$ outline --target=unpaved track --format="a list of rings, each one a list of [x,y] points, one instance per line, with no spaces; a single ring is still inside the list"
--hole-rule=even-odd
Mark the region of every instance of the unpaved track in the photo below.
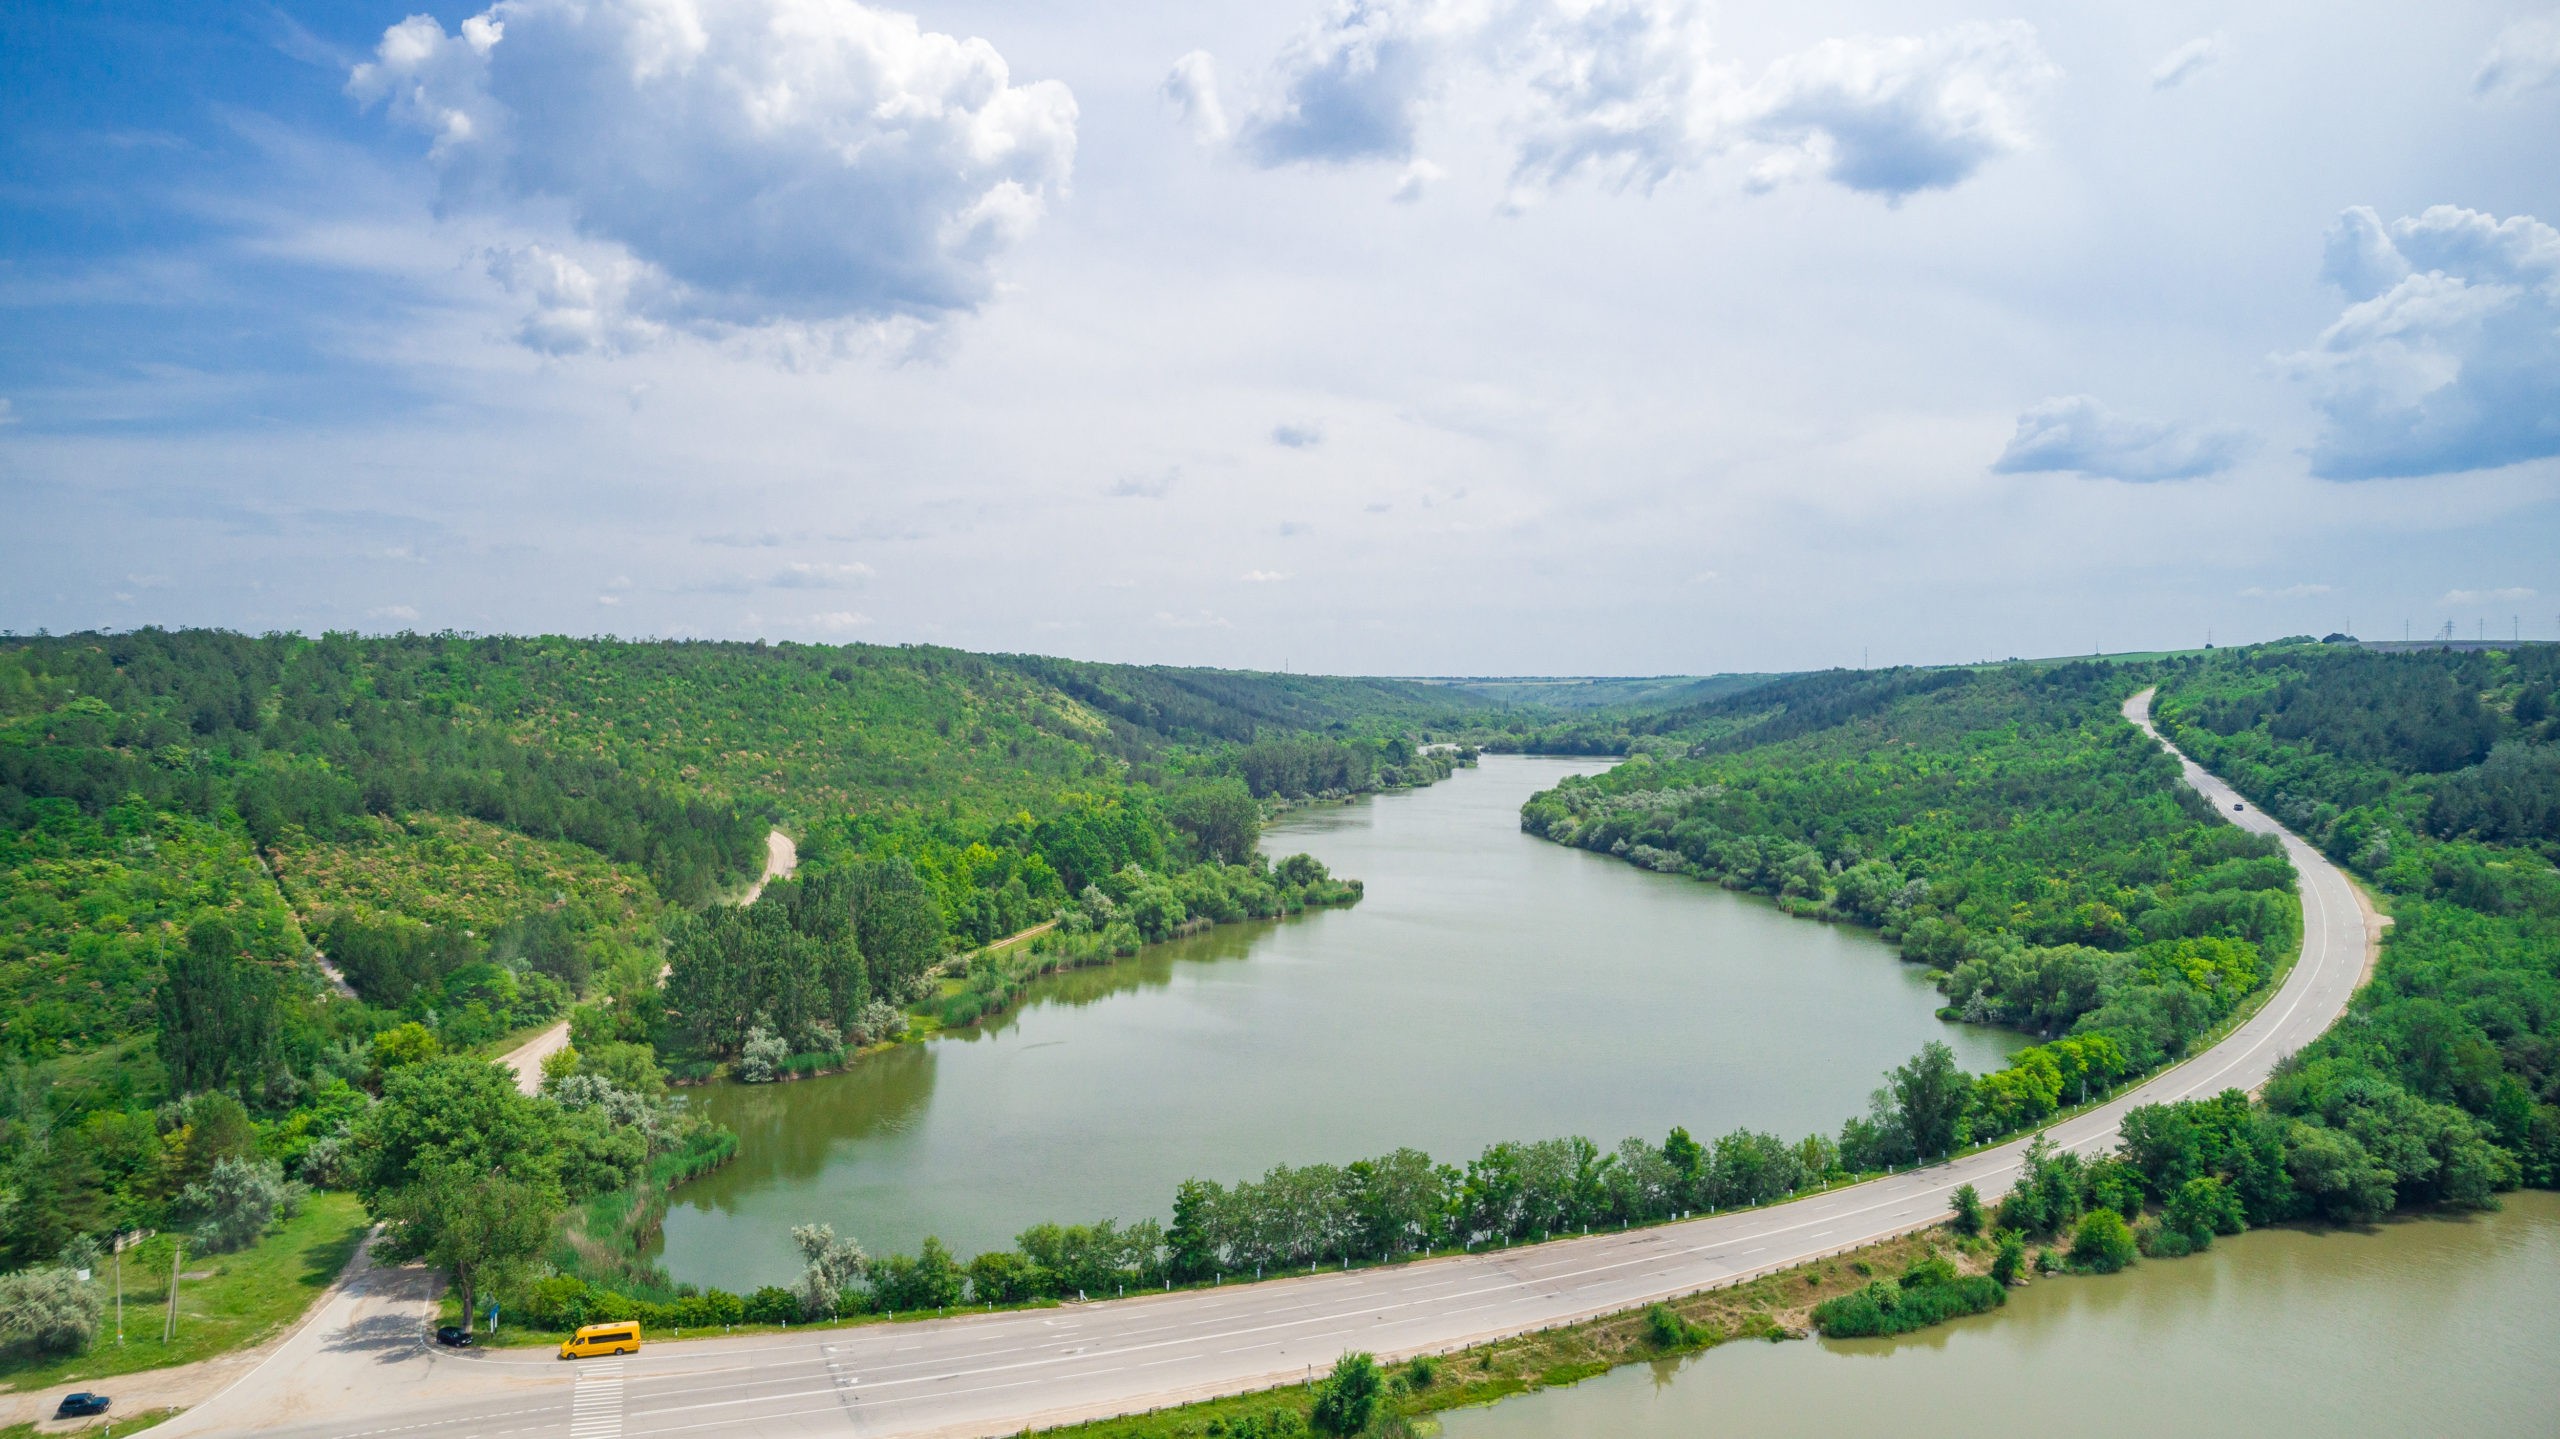
[[[564,1019],[503,1056],[500,1061],[516,1072],[518,1089],[528,1095],[539,1093],[542,1084],[541,1064],[568,1044],[569,1022]],[[739,903],[753,904],[771,881],[789,876],[796,868],[797,858],[795,842],[777,829],[767,835],[767,855],[763,871]]]
[[[518,1350],[387,1363],[383,1376],[399,1373],[397,1398],[333,1410],[329,1421],[298,1423],[280,1408],[237,1419],[207,1411],[224,1432],[378,1439],[523,1439],[555,1435],[589,1439],[728,1435],[990,1435],[1300,1380],[1355,1347],[1394,1358],[1565,1323],[1731,1282],[1922,1227],[1945,1216],[1950,1191],[1967,1182],[1994,1200],[2015,1180],[2024,1139],[1976,1155],[1761,1210],[1407,1265],[1044,1310],[793,1335],[652,1344],[607,1368],[562,1365],[543,1351]],[[2322,1032],[2345,1008],[2379,933],[2345,877],[2321,856],[2190,764],[2185,776],[2227,820],[2281,838],[2299,873],[2305,924],[2303,952],[2275,996],[2225,1040],[2120,1098],[2047,1130],[2059,1145],[2089,1155],[2112,1145],[2127,1108],[2260,1086],[2278,1061]],[[2128,719],[2147,728],[2148,691],[2125,706]],[[270,1382],[291,1388],[300,1376],[282,1367]]]

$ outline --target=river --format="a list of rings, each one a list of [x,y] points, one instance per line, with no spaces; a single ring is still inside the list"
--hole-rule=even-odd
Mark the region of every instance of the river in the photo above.
[[[789,1227],[824,1220],[876,1251],[907,1250],[934,1233],[961,1255],[1003,1246],[1033,1221],[1164,1218],[1179,1180],[1256,1177],[1275,1162],[1345,1161],[1410,1144],[1460,1164],[1491,1141],[1583,1133],[1608,1146],[1632,1132],[1657,1139],[1677,1123],[1706,1138],[1744,1125],[1788,1135],[1835,1130],[1891,1067],[1934,1038],[1949,1041],[1969,1069],[1995,1068],[2023,1037],[1941,1023],[1925,978],[1869,932],[1789,918],[1766,902],[1521,835],[1517,809],[1530,794],[1606,761],[1495,755],[1431,788],[1290,813],[1266,831],[1266,853],[1309,852],[1368,887],[1360,905],[1276,922],[1223,926],[1113,966],[1043,980],[1020,1007],[984,1027],[869,1056],[844,1074],[769,1086],[718,1085],[692,1091],[702,1110],[742,1136],[736,1160],[678,1193],[657,1256],[676,1280],[741,1290],[796,1275]]]
[[[1892,1433],[1898,1439],[1993,1439],[1997,1436],[2333,1436],[2511,1436],[2560,1435],[2560,1194],[2511,1194],[2499,1214],[2422,1217],[2361,1230],[2266,1230],[2219,1242],[2204,1256],[2143,1263],[2116,1277],[2039,1280],[2000,1311],[1897,1340],[1728,1345],[1687,1360],[1631,1365],[1585,1383],[1445,1416],[1444,1439],[1673,1439],[1727,1435]]]

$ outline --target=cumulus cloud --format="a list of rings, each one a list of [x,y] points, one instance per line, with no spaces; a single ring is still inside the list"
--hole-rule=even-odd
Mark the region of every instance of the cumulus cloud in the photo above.
[[[2022,412],[2012,438],[1992,467],[1998,473],[2075,472],[2094,477],[2143,482],[2197,478],[2227,469],[2244,451],[2248,442],[2243,432],[2219,428],[2196,428],[2119,416],[2091,396],[2077,395],[2048,399]]]
[[[2028,118],[2034,99],[2060,75],[2027,24],[1964,24],[1923,37],[1865,37],[1831,40],[1777,63],[1751,96],[1746,128],[1755,138],[1787,147],[1753,168],[1759,185],[1814,173],[1854,189],[1898,199],[1918,191],[1952,187],[1993,159],[2025,149],[2032,139]]]
[[[788,565],[767,581],[772,587],[790,589],[837,589],[857,586],[868,580],[874,572],[869,565],[862,563],[795,562]]]
[[[1255,569],[1243,573],[1239,577],[1242,581],[1250,583],[1274,583],[1287,580],[1290,576],[1288,572]]]
[[[1168,495],[1180,472],[1178,467],[1153,475],[1137,474],[1124,475],[1113,484],[1107,493],[1114,498],[1161,499]]]
[[[413,606],[403,603],[370,608],[365,612],[367,619],[388,620],[404,623],[413,623],[419,619],[421,613]]]
[[[2313,598],[2335,592],[2331,585],[2316,583],[2303,583],[2277,588],[2253,586],[2240,592],[2242,597],[2268,599],[2292,599]]]
[[[1390,195],[1391,200],[1400,204],[1410,204],[1418,201],[1447,173],[1442,167],[1426,159],[1417,158],[1406,165]]]
[[[2370,207],[2346,210],[2329,230],[2322,275],[2352,302],[2307,351],[2280,357],[2280,365],[2308,386],[2326,422],[2312,450],[2313,473],[2335,479],[2416,476],[2488,468],[2560,454],[2560,232],[2529,215],[2498,218],[2449,205],[2385,224]]]
[[[1261,165],[1410,158],[1420,111],[1439,89],[1445,59],[1476,32],[1484,17],[1455,0],[1339,0],[1319,21],[1290,42],[1275,65],[1276,95],[1249,114],[1237,134],[1244,151]]]
[[[2480,63],[2474,78],[2474,93],[2484,96],[2513,95],[2548,84],[2560,76],[2560,14],[2520,20],[2502,31]]]
[[[1161,85],[1159,93],[1200,143],[1213,146],[1224,143],[1232,132],[1219,95],[1216,62],[1209,52],[1196,50],[1181,57]]]
[[[1275,427],[1270,436],[1274,443],[1287,448],[1306,449],[1321,445],[1325,437],[1322,426],[1312,423],[1284,423]]]
[[[2534,599],[2538,593],[2535,589],[2526,587],[2502,587],[2477,590],[2459,589],[2448,591],[2438,602],[2445,607],[2475,607],[2488,604],[2521,602]]]
[[[1078,112],[1058,82],[1014,83],[1003,58],[986,42],[923,31],[912,18],[845,0],[500,0],[450,33],[423,14],[393,25],[348,81],[349,94],[426,136],[450,206],[483,209],[530,230],[564,216],[568,235],[492,256],[491,273],[536,306],[521,339],[544,351],[631,349],[674,327],[707,334],[769,326],[935,321],[975,309],[993,289],[992,264],[1027,233],[1070,179]]]
[[[2223,57],[2226,45],[2225,37],[2220,31],[2188,41],[2170,52],[2151,71],[2150,82],[2153,89],[2164,90],[2176,88],[2217,65]]]
[[[1587,175],[1606,187],[1643,191],[1725,155],[1743,157],[1754,189],[1814,177],[1893,199],[1962,182],[1990,160],[2031,144],[2033,103],[2058,73],[2025,23],[1963,24],[1927,35],[1838,37],[1780,59],[1753,81],[1714,58],[1703,6],[1682,0],[1341,0],[1279,55],[1262,99],[1235,130],[1240,152],[1256,164],[1412,162],[1419,126],[1455,68],[1470,65],[1488,74],[1513,102],[1504,124],[1512,144],[1512,208],[1521,207],[1572,176]],[[1211,70],[1206,56],[1194,51],[1165,82],[1168,96],[1190,97]],[[1415,166],[1399,182],[1394,198],[1409,201],[1438,173]]]

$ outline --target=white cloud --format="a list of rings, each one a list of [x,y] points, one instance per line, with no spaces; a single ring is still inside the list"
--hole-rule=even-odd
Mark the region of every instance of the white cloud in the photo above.
[[[2150,76],[2151,87],[2157,91],[2176,88],[2219,64],[2226,50],[2226,39],[2220,31],[2189,41],[2168,53],[2153,69]]]
[[[816,613],[809,616],[808,622],[819,629],[831,631],[843,631],[861,627],[871,623],[870,616],[857,611],[842,610]]]
[[[2267,599],[2295,599],[2312,598],[2333,593],[2335,588],[2327,584],[2303,583],[2277,588],[2253,586],[2240,592],[2241,597]]]
[[[1250,111],[1236,135],[1242,152],[1255,163],[1407,161],[1393,198],[1410,201],[1439,173],[1413,157],[1418,126],[1452,71],[1465,64],[1487,72],[1512,100],[1504,127],[1512,142],[1511,208],[1521,208],[1570,177],[1587,174],[1606,187],[1646,190],[1728,153],[1747,160],[1754,189],[1815,177],[1893,199],[1962,182],[1988,161],[2030,145],[2033,103],[2059,73],[2024,22],[1962,24],[1923,36],[1859,36],[1831,39],[1779,60],[1751,83],[1713,56],[1703,6],[1681,0],[1341,0],[1279,55],[1266,99]],[[1189,113],[1210,63],[1196,50],[1178,64],[1165,89]]]
[[[2474,78],[2474,93],[2484,96],[2518,94],[2550,83],[2560,76],[2560,14],[2516,21],[2501,32],[2481,61]]]
[[[1324,430],[1319,424],[1309,422],[1305,423],[1284,423],[1275,427],[1270,436],[1274,443],[1287,448],[1296,449],[1314,448],[1322,444],[1325,438]]]
[[[1401,204],[1410,204],[1418,201],[1447,173],[1442,167],[1426,159],[1416,158],[1406,165],[1390,195],[1391,201]]]
[[[1196,50],[1181,56],[1160,86],[1160,94],[1199,143],[1208,146],[1222,145],[1233,133],[1220,98],[1215,58],[1206,51]]]
[[[1290,578],[1289,572],[1256,569],[1244,572],[1238,579],[1250,583],[1272,583],[1284,581]]]
[[[413,605],[395,604],[368,609],[365,614],[369,619],[398,621],[404,623],[413,623],[419,619],[420,613]]]
[[[2091,396],[2077,395],[2047,399],[2021,413],[2013,437],[1992,467],[1998,473],[2075,472],[2090,476],[2132,481],[2155,481],[2195,478],[2227,469],[2247,447],[2245,434],[2224,428],[2196,428],[2119,416]]]
[[[2339,479],[2427,475],[2488,468],[2560,454],[2560,232],[2531,216],[2496,217],[2452,205],[2384,224],[2370,207],[2345,211],[2329,230],[2323,276],[2349,297],[2350,305],[2307,351],[2279,358],[2282,367],[2309,386],[2327,421],[2312,451],[2313,473]]]
[[[601,606],[612,607],[618,606],[623,602],[621,596],[610,593],[600,593],[595,598],[595,603]]]
[[[414,16],[385,31],[373,60],[353,69],[349,93],[427,136],[451,206],[492,211],[517,226],[568,233],[491,257],[492,274],[536,305],[521,338],[545,351],[633,349],[672,327],[712,334],[747,328],[934,321],[977,308],[993,290],[992,263],[1025,235],[1070,178],[1077,105],[1057,81],[1014,85],[1004,60],[987,42],[922,31],[912,18],[845,0],[501,0],[448,35],[432,17]]]
[[[1164,611],[1158,611],[1154,618],[1159,626],[1171,629],[1227,629],[1233,627],[1227,619],[1205,610],[1201,610],[1186,616]]]
[[[2441,605],[2451,607],[2475,607],[2489,604],[2522,602],[2534,599],[2538,593],[2535,589],[2524,587],[2502,587],[2481,590],[2459,589],[2449,591],[2438,601]]]
[[[20,422],[19,418],[15,412],[13,403],[8,398],[0,398],[0,428]]]
[[[1751,94],[1742,128],[1756,140],[1786,147],[1753,167],[1754,183],[1760,187],[1813,173],[1853,189],[1897,199],[1918,191],[1952,187],[1995,158],[2022,150],[2033,141],[2028,118],[2035,100],[2061,73],[2042,52],[2031,26],[2015,21],[1996,24],[1968,23],[1920,37],[1863,37],[1829,40],[1777,63]]]
[[[1118,478],[1107,492],[1112,498],[1126,498],[1162,499],[1167,496],[1181,472],[1175,467],[1154,475],[1128,474]]]
[[[791,589],[834,589],[858,586],[874,574],[872,567],[864,563],[795,562],[788,565],[767,582],[773,587]]]

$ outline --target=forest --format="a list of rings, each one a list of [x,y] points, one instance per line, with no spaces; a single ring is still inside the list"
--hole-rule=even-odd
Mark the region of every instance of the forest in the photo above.
[[[2372,885],[2399,922],[2350,1021],[2285,1065],[2264,1095],[2138,1110],[2119,1153],[2090,1160],[2038,1150],[2019,1189],[1978,1221],[2009,1262],[2101,1269],[2272,1221],[2366,1219],[2409,1204],[2490,1204],[2500,1188],[2560,1181],[2560,896],[2553,652],[2386,655],[2300,643],[2147,662],[1839,672],[1652,690],[1653,708],[1543,715],[1430,686],[1160,671],[915,649],[142,632],[0,644],[0,1050],[0,1358],[91,1343],[96,1294],[61,1279],[116,1234],[157,1227],[212,1249],[255,1244],[317,1188],[352,1191],[416,1253],[535,1324],[614,1312],[691,1325],[1010,1302],[1493,1245],[1781,1198],[2020,1132],[2185,1054],[2269,986],[2300,942],[2290,869],[2275,846],[2218,821],[2116,707],[2144,683],[2175,740]],[[635,1261],[654,1203],[733,1149],[669,1085],[716,1072],[780,1079],[924,1026],[965,1024],[1014,1002],[1030,979],[1214,923],[1356,901],[1359,883],[1256,849],[1270,808],[1442,778],[1483,744],[1553,743],[1628,755],[1523,806],[1529,834],[1756,894],[1808,919],[1873,926],[1933,975],[1949,1019],[2035,1034],[2001,1071],[1975,1077],[1935,1045],[1888,1073],[1869,1107],[1827,1135],[1508,1140],[1459,1165],[1410,1151],[1183,1184],[1162,1220],[1039,1225],[991,1255],[866,1255],[849,1237],[806,1233],[803,1282],[749,1297],[681,1292]],[[1845,1331],[1884,1332],[1979,1303],[1973,1289],[1915,1270],[1836,1311]],[[573,1041],[528,1096],[484,1056],[566,1013]],[[800,838],[803,866],[750,907],[733,904],[775,823]]]
[[[688,1117],[667,1083],[727,1066],[762,1075],[829,1062],[909,1026],[1008,1003],[1029,970],[1107,959],[1189,926],[1357,899],[1359,886],[1257,854],[1263,807],[1434,781],[1462,761],[1420,723],[1497,708],[1469,696],[1394,683],[1054,664],[917,647],[654,643],[451,635],[304,636],[146,630],[0,642],[0,1166],[0,1258],[33,1307],[0,1304],[0,1356],[84,1346],[95,1333],[95,1292],[59,1277],[115,1235],[160,1228],[236,1249],[284,1221],[308,1187],[353,1190],[417,1252],[496,1281],[534,1266],[623,1275],[650,1197],[724,1154],[731,1141]],[[537,1095],[518,1095],[486,1056],[567,1013],[574,1038]],[[1055,921],[1037,956],[940,981],[933,971],[976,945]],[[753,907],[735,906],[777,824],[801,836],[802,870]],[[491,1135],[544,1162],[484,1172]]]

